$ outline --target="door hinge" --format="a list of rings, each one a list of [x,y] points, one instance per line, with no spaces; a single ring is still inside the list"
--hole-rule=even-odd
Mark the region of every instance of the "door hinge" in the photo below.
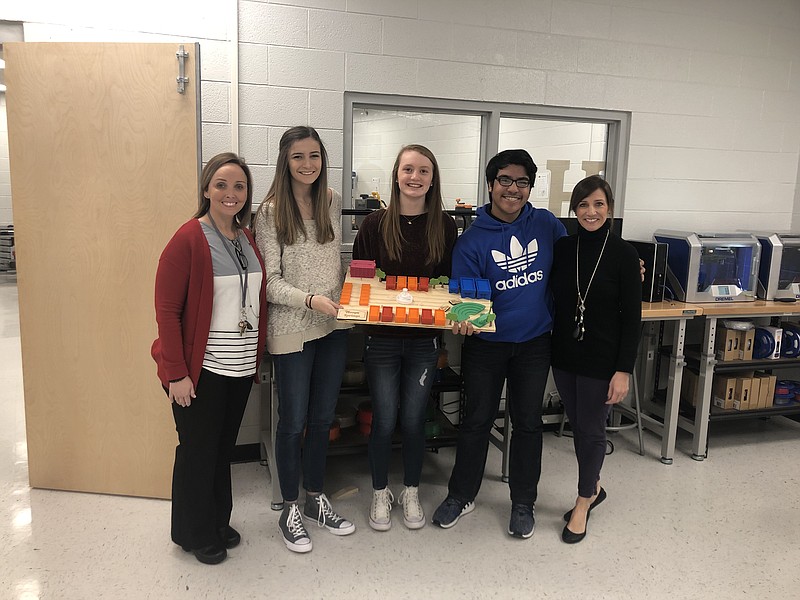
[[[186,75],[186,71],[185,66],[186,60],[189,56],[188,52],[186,52],[184,45],[179,45],[179,49],[176,53],[178,64],[177,91],[182,94],[185,93],[186,85],[189,81],[189,79]]]

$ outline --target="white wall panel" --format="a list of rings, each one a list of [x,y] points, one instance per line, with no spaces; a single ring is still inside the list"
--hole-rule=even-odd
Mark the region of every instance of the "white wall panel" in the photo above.
[[[346,89],[378,93],[413,95],[417,93],[417,59],[408,58],[354,54],[349,54],[347,58],[346,71]]]
[[[309,89],[336,90],[344,90],[344,53],[340,52],[281,47],[278,46],[271,48],[268,59],[268,76],[269,84],[273,86],[294,87]]]
[[[312,10],[309,14],[309,47],[318,49],[377,54],[381,53],[382,25],[382,18],[366,15],[328,11]]]
[[[239,51],[239,79],[241,84],[268,84],[268,60],[269,46],[261,44],[242,43],[238,45]]]
[[[201,87],[201,113],[203,122],[230,123],[230,84],[207,81],[203,81]]]
[[[239,127],[239,152],[250,165],[269,165],[269,128],[265,126],[243,125]]]
[[[309,93],[309,123],[316,127],[328,129],[335,129],[342,130],[343,118],[343,94],[339,92],[322,91],[312,90]]]
[[[453,29],[448,25],[430,21],[423,21],[412,19],[385,18],[383,22],[383,53],[387,55],[423,58],[433,58],[441,60],[448,60],[452,58],[452,41]]]
[[[552,71],[574,72],[577,68],[578,60],[578,45],[572,37],[541,33],[517,32],[517,64],[524,67]]]
[[[417,18],[426,18],[425,14],[427,2],[423,0],[421,9],[418,9],[419,0],[406,0],[399,2],[396,0],[347,0],[347,11],[353,13],[365,13],[373,15],[381,15],[398,17]]]
[[[291,126],[305,123],[308,115],[308,90],[263,86],[239,85],[240,123],[245,124],[256,124],[280,126]]]
[[[517,64],[517,36],[505,30],[463,25],[453,25],[452,32],[452,57],[454,61],[484,64],[505,65],[512,65]]]
[[[25,20],[26,39],[63,41],[197,39],[201,42],[204,153],[229,149],[231,116],[228,92],[232,8],[239,8],[239,118],[242,149],[259,161],[257,195],[265,192],[272,175],[278,136],[290,125],[308,123],[323,130],[341,159],[342,91],[353,91],[623,110],[632,112],[631,147],[625,208],[626,231],[650,227],[649,210],[679,226],[690,213],[694,224],[757,224],[776,229],[800,210],[800,193],[797,189],[800,136],[800,3],[795,0],[502,0],[439,0],[435,2],[378,0],[204,0],[187,15],[174,4],[145,0],[123,8],[122,18],[72,5],[11,0],[0,9],[0,18]],[[363,156],[394,157],[398,144],[373,142],[365,136],[358,143]],[[453,146],[459,138],[441,143],[442,162],[458,173],[465,159]],[[720,198],[730,199],[730,215],[724,205],[706,212],[702,208],[709,192],[699,182],[711,183]],[[651,196],[664,201],[682,183],[679,211],[652,205]],[[769,187],[769,204],[746,203],[742,191]],[[268,151],[256,142],[259,128],[267,128]],[[630,192],[641,187],[653,192],[649,195]],[[335,166],[336,180],[341,182],[341,170]]]
[[[230,144],[231,134],[231,125],[226,123],[214,123],[204,122],[201,129],[202,137],[202,160],[205,164],[215,155],[223,152],[227,152],[231,150]]]
[[[239,41],[255,43],[302,47],[306,47],[308,43],[308,9],[243,0],[239,0]]]
[[[611,31],[611,21],[612,11],[610,5],[587,2],[580,2],[569,0],[553,2],[550,33],[568,35],[581,38],[595,38],[608,39]]]
[[[729,86],[738,86],[742,76],[742,56],[714,52],[692,51],[688,81],[707,84]]]

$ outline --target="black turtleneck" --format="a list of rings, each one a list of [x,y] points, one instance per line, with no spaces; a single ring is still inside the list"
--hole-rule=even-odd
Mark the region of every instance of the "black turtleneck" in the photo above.
[[[591,233],[579,226],[578,234],[559,239],[554,246],[554,259],[550,279],[554,300],[554,322],[552,344],[552,366],[579,375],[608,380],[618,371],[632,373],[636,358],[641,326],[641,281],[638,254],[632,246],[610,231],[611,218],[599,229]],[[579,342],[573,338],[578,300],[576,284],[576,256],[580,240],[578,260],[581,292],[585,298],[584,339]],[[597,270],[587,294],[587,288],[596,264]],[[607,237],[606,247],[600,254]]]

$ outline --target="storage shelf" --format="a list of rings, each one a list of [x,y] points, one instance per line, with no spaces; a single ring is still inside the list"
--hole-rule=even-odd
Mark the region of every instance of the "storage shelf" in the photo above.
[[[800,415],[800,402],[796,401],[789,405],[774,406],[762,409],[743,411],[727,410],[712,406],[708,421],[720,421],[759,418],[777,416]]]
[[[328,452],[331,455],[351,454],[360,450],[366,450],[369,438],[360,433],[357,425],[341,430],[340,438],[329,443]],[[442,413],[437,411],[435,421],[441,428],[440,434],[426,438],[426,449],[437,450],[442,447],[451,446],[455,444],[457,437],[457,430]],[[402,436],[399,430],[392,436],[392,448],[400,448],[402,444]]]
[[[744,370],[758,370],[782,368],[800,367],[800,358],[782,358],[778,359],[743,360],[727,361],[718,361],[714,367],[715,373],[723,373]],[[688,346],[685,350],[685,357],[687,364],[697,370],[699,370],[701,362],[701,356],[699,348],[695,346]]]

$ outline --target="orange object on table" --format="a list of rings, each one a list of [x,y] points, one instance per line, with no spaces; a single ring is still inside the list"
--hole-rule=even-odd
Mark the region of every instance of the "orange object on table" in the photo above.
[[[347,282],[343,285],[342,292],[340,298],[340,304],[349,304],[351,299],[352,291],[352,282]]]
[[[407,322],[410,324],[419,324],[420,321],[419,310],[418,308],[413,308],[413,307],[409,309],[408,314]]]
[[[370,294],[371,294],[370,288],[371,288],[370,284],[362,284],[361,286],[359,304],[361,306],[365,306],[369,305]]]
[[[371,305],[369,308],[369,321],[374,322],[379,321],[380,317],[380,306],[376,305]]]
[[[402,306],[398,306],[396,309],[395,322],[400,323],[407,323],[407,314],[406,307]]]
[[[437,309],[434,314],[434,324],[437,326],[444,326],[446,322],[445,310]]]
[[[407,280],[407,287],[409,291],[416,291],[418,287],[418,281],[417,277],[408,277]]]

